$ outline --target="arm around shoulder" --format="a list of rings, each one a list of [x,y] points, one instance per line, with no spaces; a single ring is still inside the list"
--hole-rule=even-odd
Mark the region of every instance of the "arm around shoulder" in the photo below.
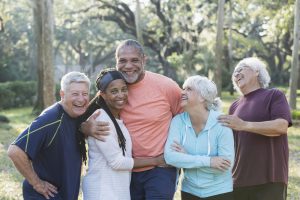
[[[98,110],[94,112],[94,114],[89,117],[87,121],[83,122],[80,126],[80,130],[87,138],[87,136],[91,136],[101,141],[105,141],[106,136],[109,134],[109,123],[101,121],[97,121],[96,118],[100,116],[100,111]]]

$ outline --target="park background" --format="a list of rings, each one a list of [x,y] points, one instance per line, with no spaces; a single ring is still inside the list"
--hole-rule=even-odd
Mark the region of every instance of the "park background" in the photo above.
[[[270,87],[277,87],[285,93],[290,104],[294,125],[288,131],[290,154],[288,200],[300,200],[300,126],[299,93],[300,80],[298,76],[300,69],[299,65],[300,19],[300,0],[159,0],[38,0],[0,0],[0,200],[21,199],[21,184],[22,178],[16,171],[6,155],[7,147],[20,132],[39,114],[41,110],[59,99],[58,94],[60,78],[66,73],[74,70],[86,73],[94,83],[98,72],[104,67],[115,67],[114,54],[115,48],[121,40],[130,38],[135,39],[144,45],[148,59],[146,69],[155,72],[166,75],[182,85],[185,78],[191,75],[200,74],[207,76],[216,82],[220,96],[224,102],[224,112],[226,113],[229,106],[239,95],[232,89],[231,76],[234,67],[238,61],[246,57],[255,56],[263,60],[266,64],[272,80]],[[92,96],[95,92],[95,87],[92,87]],[[177,192],[175,199],[180,199]]]

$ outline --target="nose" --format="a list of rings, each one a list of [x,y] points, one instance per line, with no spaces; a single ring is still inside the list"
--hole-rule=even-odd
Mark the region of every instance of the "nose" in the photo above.
[[[81,101],[86,101],[88,99],[88,95],[84,94],[79,94],[78,96],[78,100]]]
[[[127,94],[127,92],[121,91],[120,90],[117,94],[117,97],[120,98],[126,98]]]
[[[132,67],[132,63],[129,61],[127,61],[124,66],[124,68],[131,68]]]
[[[236,78],[240,75],[240,72],[236,71],[234,72],[233,73],[233,77]]]

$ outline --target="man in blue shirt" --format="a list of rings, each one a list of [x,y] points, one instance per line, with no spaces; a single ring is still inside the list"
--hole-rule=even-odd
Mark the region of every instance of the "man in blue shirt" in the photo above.
[[[61,100],[43,111],[29,126],[26,130],[25,129],[9,147],[8,154],[17,169],[25,178],[23,185],[23,199],[52,199],[77,200],[79,192],[82,159],[76,135],[77,128],[76,123],[76,118],[85,112],[89,102],[89,94],[90,82],[87,76],[79,72],[71,72],[62,77],[61,83],[61,90],[60,92]]]

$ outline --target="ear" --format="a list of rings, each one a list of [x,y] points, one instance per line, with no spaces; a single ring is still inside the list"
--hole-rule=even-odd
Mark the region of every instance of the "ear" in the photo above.
[[[61,100],[64,99],[65,94],[64,91],[60,90],[60,94]]]

